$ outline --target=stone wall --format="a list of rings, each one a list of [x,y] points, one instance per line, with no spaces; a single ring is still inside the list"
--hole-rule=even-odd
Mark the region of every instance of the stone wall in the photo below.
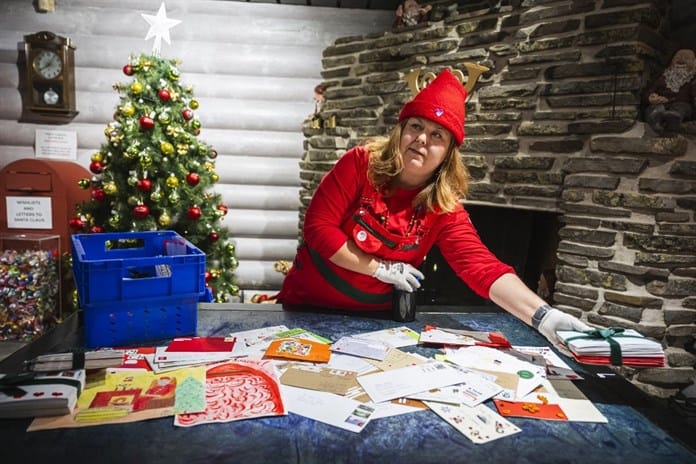
[[[467,203],[560,213],[562,224],[557,251],[555,305],[595,325],[631,327],[664,343],[669,366],[658,369],[620,369],[623,374],[652,394],[666,396],[693,380],[695,359],[693,348],[696,325],[696,130],[687,124],[679,136],[658,137],[641,120],[641,97],[647,85],[661,72],[675,45],[669,42],[669,1],[627,0],[532,0],[463,7],[434,9],[429,23],[376,35],[341,38],[323,52],[323,78],[327,91],[321,117],[325,120],[335,116],[336,126],[317,128],[304,124],[305,149],[301,163],[300,229],[305,208],[320,179],[345,150],[369,136],[383,134],[396,123],[399,109],[410,97],[404,75],[417,67],[436,72],[445,66],[463,70],[463,62],[478,62],[489,67],[467,103],[466,138],[460,151],[473,179]]]

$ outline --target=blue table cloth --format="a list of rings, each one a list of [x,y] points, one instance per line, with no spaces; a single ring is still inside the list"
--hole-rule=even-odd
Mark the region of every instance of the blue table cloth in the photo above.
[[[481,445],[474,444],[429,410],[374,420],[359,434],[343,430],[290,413],[286,416],[245,420],[222,424],[207,424],[189,428],[174,427],[172,417],[129,424],[104,425],[84,428],[25,432],[31,420],[0,420],[0,463],[31,462],[50,462],[63,459],[67,462],[120,463],[407,463],[445,463],[468,462],[504,463],[696,463],[696,446],[674,436],[643,413],[656,410],[632,384],[610,374],[608,369],[582,366],[568,362],[586,378],[575,383],[608,419],[608,424],[551,421],[517,418],[509,419],[522,429],[520,433]],[[514,345],[547,345],[544,338],[519,320],[504,312],[419,312],[415,322],[400,323],[378,315],[285,311],[274,305],[203,305],[199,312],[198,335],[226,335],[233,332],[283,324],[290,328],[300,327],[334,340],[346,335],[405,325],[419,332],[427,323],[443,327],[503,332]],[[74,322],[68,334],[55,337],[50,349],[56,351],[80,343],[80,326]],[[437,349],[417,346],[404,348],[431,357]],[[669,419],[669,411],[658,411],[658,416]],[[29,348],[22,356],[37,355]]]

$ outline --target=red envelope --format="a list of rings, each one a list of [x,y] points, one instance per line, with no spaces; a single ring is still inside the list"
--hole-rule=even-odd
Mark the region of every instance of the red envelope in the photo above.
[[[558,404],[550,404],[523,402],[514,402],[502,400],[494,400],[494,403],[500,415],[504,417],[522,417],[549,420],[568,421],[567,417]]]
[[[231,352],[234,347],[235,341],[235,337],[182,337],[180,338],[176,338],[167,346],[166,351],[169,352],[218,352],[222,353]]]

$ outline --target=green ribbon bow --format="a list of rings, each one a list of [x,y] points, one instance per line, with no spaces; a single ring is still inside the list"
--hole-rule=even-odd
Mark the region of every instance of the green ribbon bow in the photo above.
[[[610,349],[610,359],[611,365],[620,366],[623,364],[622,354],[620,345],[614,338],[622,337],[639,338],[644,338],[641,336],[623,334],[626,329],[618,327],[610,327],[608,328],[587,330],[581,332],[584,334],[566,339],[566,344],[572,340],[579,339],[603,339],[608,342]]]

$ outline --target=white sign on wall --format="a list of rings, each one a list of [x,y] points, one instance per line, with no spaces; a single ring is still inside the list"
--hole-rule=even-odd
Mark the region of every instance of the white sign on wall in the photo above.
[[[8,228],[33,229],[52,229],[52,208],[51,197],[26,197],[6,196],[7,218]]]
[[[37,129],[35,133],[35,157],[40,158],[62,159],[73,160],[77,160],[77,139],[75,131],[52,130]]]

